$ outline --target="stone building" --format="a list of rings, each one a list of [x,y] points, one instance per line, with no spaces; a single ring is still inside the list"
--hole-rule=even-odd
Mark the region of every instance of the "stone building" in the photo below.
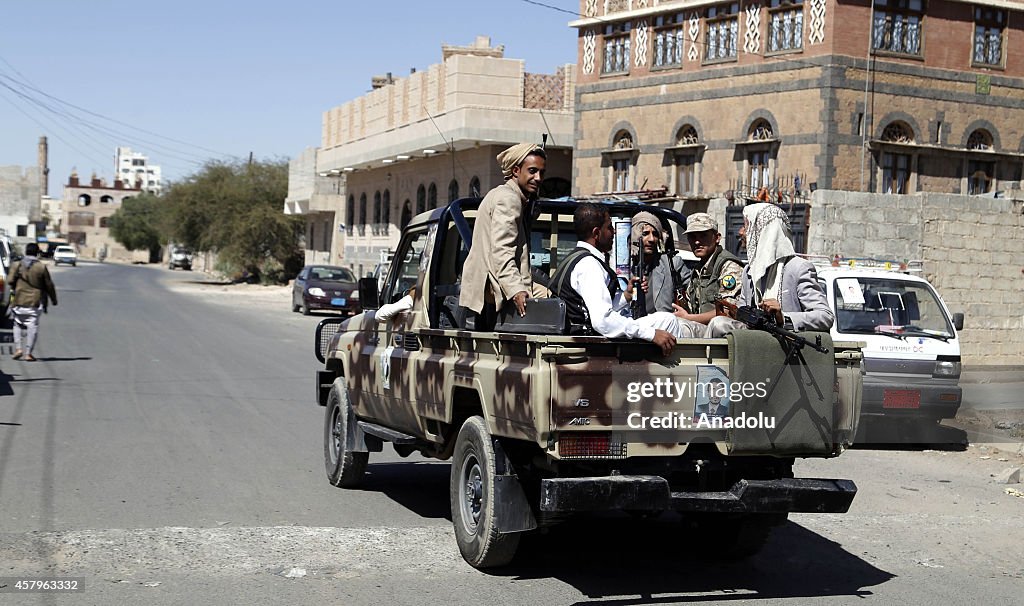
[[[1004,0],[743,0],[728,2],[701,0],[581,0],[582,18],[572,23],[579,35],[574,192],[583,193],[665,187],[669,193],[692,198],[804,198],[813,189],[905,194],[919,192],[990,195],[1020,188],[1024,147],[1024,3]]]
[[[66,235],[68,243],[76,246],[80,258],[92,259],[97,257],[100,250],[106,249],[108,259],[115,260],[149,262],[149,251],[129,251],[125,249],[110,236],[108,223],[111,216],[120,209],[124,201],[143,192],[141,188],[126,187],[120,179],[115,180],[113,186],[108,186],[105,181],[93,175],[88,185],[81,183],[77,174],[73,173],[64,187],[60,221],[58,230]]]
[[[505,58],[502,46],[492,47],[488,37],[480,37],[470,46],[442,46],[442,62],[401,79],[389,75],[374,77],[372,92],[327,111],[323,116],[322,143],[316,154],[314,173],[302,168],[306,163],[295,164],[294,169],[313,181],[306,190],[326,192],[319,203],[310,192],[310,209],[319,217],[307,225],[307,245],[318,251],[332,251],[332,261],[351,267],[360,276],[372,271],[386,251],[396,245],[401,228],[415,215],[463,196],[483,194],[502,181],[495,155],[510,145],[522,141],[542,142],[545,135],[548,160],[546,186],[548,196],[569,194],[572,161],[575,66],[566,65],[553,74],[528,73],[522,60]],[[302,208],[303,195],[298,191],[290,206],[286,201],[286,212]],[[330,227],[325,221],[335,212]]]

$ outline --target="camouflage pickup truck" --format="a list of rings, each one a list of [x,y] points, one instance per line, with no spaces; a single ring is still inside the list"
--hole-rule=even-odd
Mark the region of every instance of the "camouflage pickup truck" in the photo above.
[[[416,217],[405,229],[380,293],[375,278],[360,282],[363,313],[347,320],[325,319],[316,330],[316,354],[324,365],[316,377],[318,403],[325,407],[324,454],[329,482],[340,487],[356,487],[364,476],[370,452],[379,452],[388,441],[402,457],[414,453],[451,462],[450,504],[457,545],[468,563],[479,568],[500,566],[512,560],[522,534],[578,513],[615,510],[645,513],[676,512],[698,537],[706,533],[702,548],[740,557],[757,552],[771,530],[793,512],[847,512],[857,489],[850,480],[793,478],[795,457],[835,457],[842,453],[855,435],[861,396],[861,356],[857,343],[833,342],[827,333],[804,333],[829,353],[793,348],[768,333],[756,330],[740,331],[723,339],[683,339],[667,358],[650,342],[566,334],[564,312],[557,300],[531,300],[526,318],[503,320],[489,333],[467,330],[457,308],[460,271],[467,254],[478,200],[461,200]],[[573,201],[543,201],[536,203],[530,232],[535,274],[550,274],[576,244],[572,226]],[[669,253],[686,222],[676,211],[629,203],[607,203],[614,219],[627,219],[641,209],[656,213],[665,225]],[[413,309],[382,323],[374,318],[380,302],[394,302],[415,285]]]

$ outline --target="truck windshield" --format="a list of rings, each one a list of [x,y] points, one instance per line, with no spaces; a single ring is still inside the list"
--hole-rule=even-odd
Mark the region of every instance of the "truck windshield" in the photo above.
[[[952,338],[955,334],[948,318],[936,295],[928,284],[886,277],[860,277],[856,278],[837,278],[835,282],[835,308],[838,331],[842,333],[929,336],[943,339]]]

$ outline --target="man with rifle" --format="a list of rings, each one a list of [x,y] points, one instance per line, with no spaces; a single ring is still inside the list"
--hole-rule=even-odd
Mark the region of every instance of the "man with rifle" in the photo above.
[[[634,319],[658,312],[673,312],[673,306],[685,292],[689,278],[690,269],[683,257],[678,251],[667,252],[663,235],[662,222],[652,212],[641,211],[632,216],[631,248],[633,276],[639,278],[638,288],[632,302]]]
[[[813,264],[796,255],[791,239],[790,218],[777,206],[770,203],[759,203],[744,207],[744,226],[740,232],[741,241],[745,243],[748,254],[748,264],[741,275],[741,287],[735,312],[725,307],[725,314],[712,318],[705,333],[706,337],[721,337],[735,330],[749,327],[765,329],[768,324],[791,335],[796,331],[828,331],[834,323],[834,315],[828,304],[824,290],[818,280]]]

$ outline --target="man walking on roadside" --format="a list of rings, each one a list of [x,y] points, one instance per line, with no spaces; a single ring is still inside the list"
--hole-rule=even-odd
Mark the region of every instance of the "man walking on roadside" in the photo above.
[[[11,267],[7,280],[13,290],[13,297],[10,303],[14,327],[13,332],[15,347],[13,358],[34,361],[33,351],[37,338],[40,313],[45,311],[50,301],[55,307],[57,303],[56,291],[46,265],[38,260],[39,248],[36,243],[28,243],[25,248],[25,255]],[[23,336],[25,345],[22,349]]]

